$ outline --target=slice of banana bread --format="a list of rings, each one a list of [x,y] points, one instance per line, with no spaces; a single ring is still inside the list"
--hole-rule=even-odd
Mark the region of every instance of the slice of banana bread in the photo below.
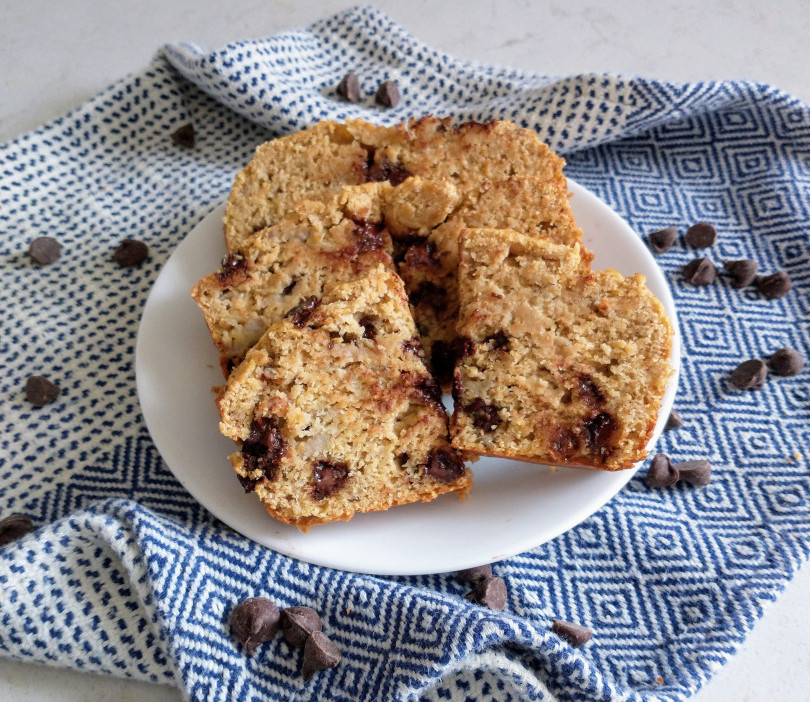
[[[230,253],[240,251],[253,233],[277,222],[302,199],[327,200],[343,186],[385,180],[396,186],[413,174],[432,180],[451,179],[462,192],[472,189],[484,180],[497,180],[512,176],[533,176],[564,181],[562,170],[564,163],[534,132],[504,121],[468,122],[453,127],[450,120],[430,116],[410,120],[394,127],[382,127],[357,119],[342,124],[329,121],[320,122],[303,131],[267,142],[258,147],[252,160],[236,177],[228,200],[224,221],[226,245]]]
[[[557,243],[572,246],[581,242],[582,233],[575,223],[565,182],[558,179],[544,180],[538,177],[513,178],[493,182],[485,181],[468,192],[458,208],[426,237],[412,237],[409,244],[397,258],[398,269],[405,282],[416,323],[422,335],[424,346],[435,376],[444,388],[449,389],[458,345],[456,341],[456,324],[458,317],[458,240],[460,232],[467,228],[514,229],[530,236],[546,238]],[[587,268],[592,257],[591,253],[580,247],[581,264]]]
[[[220,353],[220,361],[226,376],[270,325],[298,306],[320,297],[327,286],[363,277],[381,264],[394,270],[390,254],[392,246],[388,228],[405,229],[425,235],[446,217],[459,201],[456,189],[450,181],[436,183],[416,178],[410,178],[397,189],[385,181],[344,188],[327,202],[303,201],[275,225],[256,233],[244,244],[241,252],[228,254],[219,272],[201,279],[192,290],[192,296],[203,311],[211,335]]]
[[[471,475],[458,452],[449,443],[447,419],[438,390],[420,356],[418,339],[401,280],[382,266],[364,279],[332,287],[318,303],[270,327],[232,374],[218,400],[222,433],[238,442],[240,449],[229,458],[245,490],[255,492],[273,517],[306,530],[312,525],[350,518],[356,512],[375,511],[417,501],[427,501],[452,490],[464,494],[471,485]]]
[[[459,273],[460,309],[457,333],[464,342],[454,377],[455,412],[451,422],[452,444],[461,450],[543,463],[615,470],[629,468],[645,457],[671,371],[672,328],[662,306],[646,287],[641,274],[626,278],[612,270],[590,272],[582,267],[577,247],[563,246],[510,231],[479,229],[461,233]]]

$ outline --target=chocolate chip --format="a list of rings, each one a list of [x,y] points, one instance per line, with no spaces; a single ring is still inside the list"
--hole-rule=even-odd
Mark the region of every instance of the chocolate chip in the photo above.
[[[217,281],[222,285],[235,285],[243,281],[247,276],[247,261],[241,253],[235,252],[229,254],[222,260],[220,269],[217,273]]]
[[[424,352],[421,340],[418,336],[415,336],[403,342],[402,346],[404,351],[415,355],[420,358],[423,358]]]
[[[363,338],[374,340],[377,335],[377,331],[372,317],[367,315],[362,317],[359,321],[359,325],[364,328]]]
[[[33,521],[26,515],[14,513],[0,520],[0,546],[10,543],[20,538],[34,529]]]
[[[602,412],[590,418],[583,423],[583,434],[586,444],[590,449],[598,451],[600,455],[605,456],[609,455],[612,450],[611,439],[614,432],[618,426],[612,415],[606,412]]]
[[[43,376],[32,376],[27,379],[25,387],[25,392],[26,400],[36,407],[40,407],[52,402],[59,396],[60,388]]]
[[[572,622],[554,619],[552,621],[552,630],[555,634],[575,648],[581,647],[592,637],[593,631],[585,626]]]
[[[195,131],[193,126],[190,122],[181,126],[171,133],[171,138],[173,142],[185,148],[193,148],[195,145]]]
[[[474,342],[470,337],[464,336],[459,336],[454,339],[453,343],[453,347],[455,354],[456,362],[460,362],[465,358],[474,354],[475,352],[476,346]],[[506,343],[508,344],[508,339]]]
[[[679,473],[673,466],[669,457],[663,453],[659,453],[654,456],[646,474],[645,481],[646,485],[653,488],[660,488],[669,487],[677,483],[679,477]]]
[[[672,409],[665,425],[664,430],[669,431],[675,429],[680,428],[684,423],[679,413],[674,409]]]
[[[292,277],[289,283],[282,289],[281,294],[285,295],[290,294],[296,285],[299,280],[302,277],[297,275]]]
[[[578,381],[578,391],[583,403],[591,407],[597,407],[605,404],[605,397],[596,382],[588,374],[580,374]]]
[[[28,251],[30,258],[36,263],[40,265],[47,265],[52,263],[58,259],[61,249],[59,242],[52,237],[46,236],[38,237],[31,241]]]
[[[384,81],[379,87],[375,95],[375,102],[385,107],[396,107],[400,100],[400,94],[397,83],[389,80],[390,81]]]
[[[392,163],[386,156],[383,156],[379,164],[374,163],[374,151],[369,149],[369,158],[364,168],[367,181],[376,182],[388,181],[395,187],[412,175],[406,168],[399,164]]]
[[[686,233],[686,240],[689,245],[695,248],[706,248],[712,246],[715,242],[717,237],[717,233],[715,229],[711,224],[704,222],[699,222],[690,227]]]
[[[433,376],[427,374],[423,375],[409,374],[406,377],[411,381],[416,392],[416,397],[425,404],[433,407],[444,413],[442,401],[442,394]],[[416,375],[416,381],[412,380]]]
[[[304,653],[302,667],[302,674],[305,681],[309,681],[317,671],[336,666],[340,661],[340,652],[336,645],[324,634],[320,631],[314,631],[307,639],[304,646]]]
[[[453,449],[448,447],[438,448],[431,451],[424,466],[425,471],[428,476],[440,482],[449,483],[455,481],[464,474],[464,463]]]
[[[789,347],[785,347],[777,350],[770,358],[767,364],[769,369],[774,373],[781,376],[792,376],[801,372],[804,367],[805,361],[799,352]]]
[[[253,492],[260,479],[242,475],[237,473],[237,478],[244,489],[245,493]]]
[[[409,246],[404,255],[404,261],[406,266],[413,269],[422,268],[429,268],[438,266],[439,262],[436,253],[436,247],[434,242],[424,241],[419,243]]]
[[[499,412],[499,408],[493,404],[487,404],[482,398],[477,398],[463,408],[465,411],[473,417],[473,426],[487,433],[495,432],[502,422]]]
[[[276,417],[261,416],[253,418],[248,439],[243,444],[241,450],[245,469],[249,472],[259,469],[267,480],[273,480],[281,458],[286,450],[286,441],[282,440]]]
[[[236,605],[232,611],[230,620],[231,632],[234,637],[245,649],[248,655],[252,656],[257,646],[273,638],[279,629],[280,614],[276,605],[269,599],[262,597],[248,598]]]
[[[303,328],[309,320],[317,307],[320,303],[320,298],[314,295],[303,299],[286,313],[285,317],[290,318],[294,326],[298,328]]]
[[[683,266],[683,274],[686,280],[693,285],[698,286],[703,286],[711,284],[716,278],[717,274],[717,270],[713,263],[707,258],[698,258]]]
[[[382,227],[380,223],[366,221],[356,222],[353,232],[356,242],[354,249],[357,254],[362,254],[370,251],[382,249],[383,245]]]
[[[337,86],[336,90],[338,95],[350,102],[355,103],[359,101],[360,97],[360,87],[358,78],[356,74],[352,72],[346,73]]]
[[[558,426],[551,442],[551,448],[556,454],[562,457],[567,458],[571,457],[579,448],[580,443],[578,438],[574,431],[567,427],[563,426]]]
[[[322,500],[331,495],[343,487],[348,477],[349,473],[348,466],[344,463],[323,460],[317,462],[313,467],[312,473],[313,473],[314,486],[311,492],[313,499],[318,500]]]
[[[671,226],[651,233],[649,235],[650,246],[654,253],[659,254],[667,252],[672,246],[677,236],[677,230],[675,226]]]
[[[315,610],[305,606],[294,606],[283,609],[281,613],[281,628],[284,636],[288,643],[296,647],[303,647],[307,639],[313,632],[322,630],[322,623],[318,614]]]
[[[144,262],[148,257],[149,253],[148,247],[144,242],[126,237],[113,252],[113,257],[116,263],[122,267],[132,267],[137,266]]]
[[[733,288],[740,288],[748,286],[755,280],[758,267],[757,261],[747,259],[740,260],[731,260],[723,262],[724,269],[727,271],[732,279],[731,284]]]
[[[683,480],[695,486],[701,487],[710,484],[711,465],[706,459],[699,459],[680,463],[675,465],[674,469],[678,472],[680,480]]]
[[[491,344],[491,351],[500,350],[508,351],[510,347],[510,342],[509,338],[503,330],[499,330],[499,331],[485,339],[485,343]]]
[[[777,299],[782,297],[788,293],[792,288],[792,284],[788,274],[783,271],[778,272],[767,276],[757,276],[754,281],[757,288],[762,295],[768,299]]]
[[[485,606],[493,610],[500,611],[504,609],[507,599],[507,591],[505,583],[503,579],[499,577],[492,577],[477,581],[470,592],[465,595],[466,599],[473,603]]]
[[[733,386],[739,389],[761,389],[765,382],[767,375],[767,368],[765,363],[760,359],[750,359],[740,364],[731,374],[730,381]]]
[[[464,582],[472,583],[476,583],[483,580],[487,580],[493,577],[491,565],[487,564],[466,569],[459,572],[457,574],[458,579]]]

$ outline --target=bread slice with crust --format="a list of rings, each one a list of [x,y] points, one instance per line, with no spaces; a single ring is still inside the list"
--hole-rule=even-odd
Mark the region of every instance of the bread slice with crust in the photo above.
[[[460,309],[457,333],[464,343],[454,376],[455,411],[451,421],[452,444],[460,450],[541,463],[615,470],[630,468],[645,457],[671,372],[672,328],[660,302],[650,293],[641,274],[627,278],[612,270],[594,271],[583,269],[577,249],[511,231],[481,229],[464,231],[460,241],[459,285]]]
[[[348,519],[356,513],[382,510],[417,501],[428,501],[446,492],[466,493],[472,481],[461,454],[450,446],[446,414],[438,390],[425,365],[401,280],[382,266],[363,279],[330,288],[319,302],[271,326],[231,375],[218,400],[222,433],[236,441],[240,448],[229,458],[244,488],[257,494],[272,517],[305,530],[316,524]]]

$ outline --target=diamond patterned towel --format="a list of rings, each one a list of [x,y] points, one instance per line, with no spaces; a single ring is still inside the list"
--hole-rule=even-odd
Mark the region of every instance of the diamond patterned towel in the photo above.
[[[596,75],[555,78],[457,61],[421,44],[373,8],[359,8],[299,30],[206,53],[191,45],[169,46],[147,67],[61,119],[0,147],[0,221],[2,228],[0,434],[0,517],[16,512],[30,514],[37,530],[0,549],[0,652],[8,657],[179,685],[192,700],[564,699],[583,700],[685,700],[735,651],[759,616],[810,553],[810,412],[808,371],[792,378],[770,378],[762,391],[734,391],[727,376],[739,361],[789,346],[809,355],[810,109],[774,88],[746,83],[666,84],[649,80]],[[780,300],[766,300],[753,288],[734,290],[724,276],[708,288],[685,285],[679,268],[696,255],[680,243],[658,259],[671,284],[682,322],[685,356],[676,405],[687,425],[662,437],[659,448],[677,460],[706,456],[715,467],[710,487],[650,490],[638,476],[609,504],[561,538],[494,566],[510,588],[507,609],[498,614],[465,602],[461,586],[449,575],[385,578],[331,571],[270,552],[224,527],[191,498],[162,464],[140,415],[133,368],[134,339],[145,298],[162,264],[188,231],[226,197],[232,179],[260,141],[324,118],[365,117],[390,123],[425,112],[477,119],[505,118],[533,128],[568,159],[567,173],[602,197],[640,233],[710,220],[722,234],[709,254],[714,260],[756,258],[764,272],[788,271],[795,288]],[[297,653],[278,637],[247,659],[228,636],[227,618],[236,601],[266,594],[282,607],[306,603],[323,613],[329,634],[344,653],[341,665],[303,682]],[[387,110],[337,101],[333,88],[349,67],[361,75],[367,92],[385,78],[396,79],[404,96],[398,108]],[[117,268],[109,253],[125,235],[147,240],[152,257],[138,269]],[[585,623],[597,632],[586,646],[575,651],[549,631],[552,616]],[[28,375],[47,375],[62,388],[56,403],[32,409],[22,390]],[[38,235],[58,236],[64,250],[56,264],[35,268],[25,250]],[[168,135],[189,120],[198,132],[194,150],[175,145]]]

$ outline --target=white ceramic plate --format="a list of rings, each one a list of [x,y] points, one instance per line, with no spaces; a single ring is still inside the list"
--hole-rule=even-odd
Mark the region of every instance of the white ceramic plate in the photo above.
[[[312,563],[345,570],[384,575],[448,572],[492,562],[537,546],[565,532],[596,511],[623,487],[636,471],[606,472],[558,468],[485,457],[473,465],[474,485],[466,502],[446,494],[433,502],[396,507],[386,512],[356,515],[352,520],[315,527],[307,534],[270,518],[254,495],[244,493],[227,459],[235,444],[220,435],[212,388],[223,383],[216,354],[201,313],[188,293],[195,281],[215,270],[225,253],[221,222],[224,206],[215,210],[188,234],[164,266],[147,300],[138,334],[136,357],[137,386],[144,419],[165,462],[183,486],[214,515],[240,533],[279,552]],[[676,312],[665,278],[641,239],[604,202],[569,179],[574,214],[585,235],[585,245],[595,253],[594,268],[614,268],[624,274],[644,273],[651,291],[663,302],[677,332]],[[657,439],[669,414],[676,393],[679,338],[674,339],[672,364],[676,371],[665,397],[653,442]]]

